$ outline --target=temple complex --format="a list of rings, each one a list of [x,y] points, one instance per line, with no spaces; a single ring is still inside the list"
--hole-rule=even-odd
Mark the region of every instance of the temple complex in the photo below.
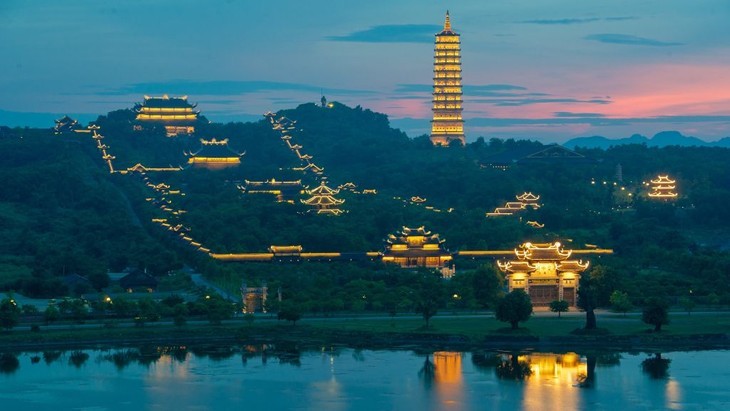
[[[430,138],[432,143],[437,146],[448,146],[456,140],[465,146],[465,139],[462,114],[462,85],[460,49],[460,35],[452,30],[449,13],[447,11],[443,30],[436,35],[434,54],[434,78],[432,108],[433,113],[432,128]]]
[[[404,226],[401,231],[394,234],[390,234],[385,240],[386,245],[383,254],[382,261],[386,263],[394,263],[404,268],[417,267],[423,267],[440,268],[445,277],[449,277],[454,274],[451,269],[452,255],[445,247],[445,240],[440,238],[438,234],[433,234],[422,226],[417,228],[410,228]]]
[[[514,252],[516,258],[508,261],[498,261],[498,267],[505,275],[510,292],[516,289],[522,289],[529,295],[534,306],[546,306],[554,300],[565,300],[572,306],[576,306],[578,285],[582,273],[590,266],[588,261],[570,259],[573,250],[564,250],[560,242],[536,244],[528,242],[519,246]]]
[[[241,158],[246,152],[236,152],[228,146],[228,139],[218,140],[214,138],[210,140],[200,139],[201,146],[196,152],[186,152],[185,154],[188,158],[188,163],[195,167],[200,167],[210,169],[219,169],[238,166],[241,162]]]
[[[343,201],[345,200],[337,199],[334,196],[339,193],[340,189],[333,189],[327,186],[325,180],[322,180],[319,186],[311,190],[306,190],[306,193],[311,196],[308,200],[299,200],[304,204],[313,208],[308,211],[318,214],[337,215],[345,212],[338,207],[345,202]]]
[[[272,180],[256,181],[244,180],[245,184],[237,186],[241,191],[247,194],[267,194],[274,195],[277,202],[285,202],[293,204],[295,199],[305,192],[304,191],[301,180],[285,181],[279,181],[275,179],[270,179]]]
[[[515,197],[517,201],[511,202],[506,202],[504,206],[495,208],[495,211],[486,213],[486,217],[503,216],[508,216],[520,212],[529,208],[536,210],[541,206],[538,202],[541,196],[532,194],[531,192],[526,192]]]
[[[170,97],[166,94],[161,97],[156,97],[144,96],[144,101],[135,105],[135,111],[137,112],[135,130],[142,130],[145,124],[158,124],[164,126],[168,137],[173,137],[182,134],[193,134],[195,131],[195,124],[198,120],[199,111],[194,110],[196,105],[188,103],[187,96],[177,97]]]
[[[671,200],[676,199],[678,195],[676,191],[676,180],[670,179],[668,175],[660,175],[655,179],[650,181],[651,185],[651,192],[648,193],[648,196],[653,199],[667,200]]]

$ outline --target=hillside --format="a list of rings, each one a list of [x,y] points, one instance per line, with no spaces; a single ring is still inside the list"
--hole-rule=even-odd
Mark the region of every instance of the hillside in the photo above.
[[[730,256],[704,239],[726,230],[730,222],[730,166],[727,149],[706,147],[657,147],[630,145],[601,149],[577,149],[585,161],[521,161],[505,167],[494,167],[489,160],[505,152],[534,152],[547,148],[536,142],[481,139],[463,148],[434,148],[426,138],[411,139],[390,127],[386,115],[338,104],[329,109],[307,104],[276,114],[297,121],[291,139],[322,168],[331,188],[352,181],[359,191],[375,188],[377,195],[341,191],[345,213],[339,217],[312,215],[302,203],[276,203],[270,195],[245,195],[236,187],[246,180],[300,179],[311,188],[318,184],[319,176],[293,170],[300,162],[265,118],[255,123],[205,124],[195,137],[167,138],[160,131],[132,132],[130,110],[115,111],[97,120],[118,170],[141,163],[148,167],[186,165],[185,151],[197,150],[200,138],[229,139],[230,147],[246,153],[240,167],[215,171],[191,168],[176,172],[108,174],[90,135],[53,136],[48,130],[7,129],[0,141],[7,154],[0,163],[5,189],[1,194],[3,251],[1,288],[21,290],[32,295],[58,295],[60,278],[68,272],[103,278],[105,272],[130,266],[146,268],[158,276],[187,262],[214,278],[227,277],[233,285],[244,276],[251,282],[267,280],[272,287],[282,285],[305,294],[332,291],[352,281],[391,281],[382,266],[306,264],[291,269],[275,265],[218,263],[184,244],[152,219],[166,219],[190,230],[188,235],[214,252],[260,252],[272,245],[300,244],[308,251],[381,251],[384,237],[405,225],[426,228],[441,235],[450,250],[511,249],[524,241],[561,241],[579,249],[589,243],[617,250],[616,255],[592,261],[610,275],[603,294],[617,288],[627,290],[637,301],[649,293],[677,297],[689,291],[713,301],[730,301]],[[681,197],[674,204],[647,201],[643,182],[667,172],[677,179]],[[516,217],[486,218],[484,214],[525,192],[540,194],[543,207]],[[166,197],[173,209],[186,211],[174,217],[160,208],[160,195],[148,187],[163,183],[186,194]],[[456,263],[466,275],[479,265],[489,261],[460,260]],[[545,224],[543,230],[527,226],[528,219]],[[427,200],[420,205],[408,201],[413,195]],[[622,180],[615,178],[620,163]]]

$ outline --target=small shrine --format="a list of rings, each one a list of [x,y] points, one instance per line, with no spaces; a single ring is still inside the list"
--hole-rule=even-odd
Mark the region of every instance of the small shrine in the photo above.
[[[338,207],[343,204],[345,200],[335,198],[333,197],[341,191],[338,189],[333,189],[327,186],[325,180],[322,180],[319,186],[311,190],[306,190],[306,193],[311,196],[309,199],[299,201],[306,205],[312,207],[309,211],[318,214],[335,215],[339,215],[345,212]]]
[[[54,120],[55,125],[53,129],[54,134],[58,135],[63,134],[72,133],[83,128],[78,124],[78,121],[66,115],[58,119]]]
[[[651,190],[648,194],[648,197],[652,199],[663,200],[671,200],[675,199],[679,196],[676,191],[676,180],[672,179],[667,175],[658,175],[657,178],[650,181]]]

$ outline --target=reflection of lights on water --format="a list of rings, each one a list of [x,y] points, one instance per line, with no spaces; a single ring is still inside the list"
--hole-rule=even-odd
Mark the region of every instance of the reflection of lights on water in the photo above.
[[[677,410],[682,409],[682,396],[681,387],[678,381],[670,378],[667,382],[665,389],[665,397],[666,399],[665,408]]]

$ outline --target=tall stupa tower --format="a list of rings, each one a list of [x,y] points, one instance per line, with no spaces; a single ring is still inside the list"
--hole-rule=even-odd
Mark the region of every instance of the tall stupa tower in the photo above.
[[[437,146],[448,146],[454,141],[458,141],[464,146],[465,140],[462,113],[462,91],[460,35],[452,30],[449,13],[447,10],[443,30],[435,36],[434,63],[433,109],[432,129],[430,138],[432,143]]]

